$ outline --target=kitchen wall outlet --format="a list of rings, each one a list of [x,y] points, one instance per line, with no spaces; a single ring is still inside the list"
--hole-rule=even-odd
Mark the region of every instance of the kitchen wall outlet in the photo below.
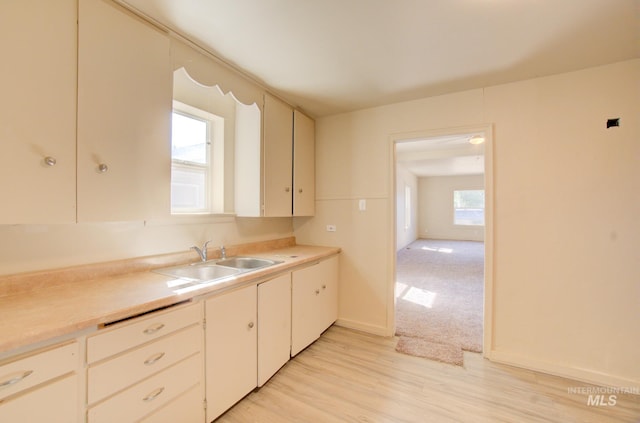
[[[326,227],[326,231],[329,232],[336,232],[337,228],[336,229],[336,225],[327,225]]]
[[[360,199],[358,204],[359,210],[360,211],[366,211],[366,199]]]

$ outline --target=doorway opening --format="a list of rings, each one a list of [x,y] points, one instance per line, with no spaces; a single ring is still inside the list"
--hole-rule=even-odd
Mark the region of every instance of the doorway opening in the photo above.
[[[393,172],[396,199],[394,213],[395,243],[394,247],[393,320],[394,333],[398,338],[397,351],[454,364],[463,365],[463,351],[482,352],[490,348],[491,328],[492,192],[492,153],[491,126],[477,126],[399,135],[392,138],[393,158]]]

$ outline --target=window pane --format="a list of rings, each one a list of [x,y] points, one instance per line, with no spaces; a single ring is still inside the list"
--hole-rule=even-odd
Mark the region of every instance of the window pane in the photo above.
[[[173,112],[172,117],[172,159],[193,162],[193,163],[206,164],[207,158],[208,122],[194,117]]]
[[[172,211],[204,211],[207,209],[206,192],[206,180],[207,172],[205,168],[193,168],[174,166],[172,167],[171,196]]]
[[[454,224],[459,225],[484,225],[484,190],[456,190],[454,193]]]

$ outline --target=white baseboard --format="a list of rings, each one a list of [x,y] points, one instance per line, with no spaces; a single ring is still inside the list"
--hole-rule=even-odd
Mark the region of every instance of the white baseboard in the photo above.
[[[340,318],[334,323],[338,326],[356,330],[380,336],[386,337],[391,336],[388,332],[387,328],[383,326],[378,326],[347,319]]]
[[[502,351],[492,350],[485,356],[492,362],[500,363],[570,379],[586,383],[600,386],[622,388],[631,388],[640,386],[640,380],[635,380],[582,368],[560,365],[560,364],[537,360],[534,358]]]

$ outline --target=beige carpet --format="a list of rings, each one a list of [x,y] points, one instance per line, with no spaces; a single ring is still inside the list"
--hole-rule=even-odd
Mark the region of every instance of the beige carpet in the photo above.
[[[396,286],[396,335],[400,337],[396,349],[401,352],[457,365],[462,365],[462,351],[482,352],[482,345],[484,254],[484,246],[483,242],[465,241],[417,240],[406,248],[398,252]]]

